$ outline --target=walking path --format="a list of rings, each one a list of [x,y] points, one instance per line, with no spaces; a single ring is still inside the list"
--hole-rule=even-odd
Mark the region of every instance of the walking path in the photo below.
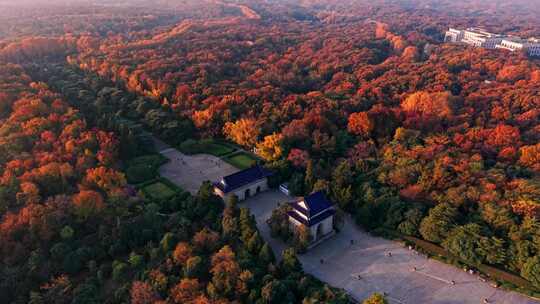
[[[455,267],[426,257],[406,248],[400,243],[369,235],[357,226],[350,217],[346,217],[342,231],[299,257],[306,272],[333,286],[345,289],[352,296],[359,301],[368,297],[374,292],[385,293],[390,303],[409,304],[431,303],[442,304],[473,304],[482,303],[485,298],[490,303],[524,304],[540,303],[521,294],[492,287],[489,283],[480,281],[478,277]],[[264,239],[268,241],[277,254],[287,247],[280,241],[272,238],[266,221],[271,215],[271,211],[279,204],[293,199],[278,191],[269,191],[249,199],[241,204],[250,208],[256,219],[258,227]]]
[[[477,276],[469,274],[457,268],[432,259],[427,258],[403,247],[400,243],[369,235],[354,224],[351,218],[347,217],[342,231],[299,257],[305,271],[333,286],[345,289],[351,296],[360,301],[375,292],[385,293],[390,303],[407,304],[433,303],[438,304],[478,304],[487,299],[488,303],[525,304],[540,303],[523,295],[492,287],[489,283],[480,281]],[[192,193],[196,193],[201,183],[206,180],[214,181],[239,170],[220,159],[209,155],[185,155],[156,139],[157,150],[172,161],[159,169],[162,175]],[[263,237],[270,245],[278,256],[287,247],[284,243],[270,236],[270,229],[266,223],[277,203],[291,202],[292,198],[274,189],[250,198],[240,204],[249,208],[256,219],[258,227]]]

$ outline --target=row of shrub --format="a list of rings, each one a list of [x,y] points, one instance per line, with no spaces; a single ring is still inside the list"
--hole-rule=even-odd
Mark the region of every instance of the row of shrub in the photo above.
[[[158,170],[160,166],[167,162],[167,159],[163,155],[159,154],[153,154],[149,155],[146,155],[135,158],[127,162],[126,175],[127,179],[130,184],[139,184],[155,179],[158,175]]]
[[[447,251],[442,247],[427,241],[411,236],[400,236],[408,244],[415,246],[419,251],[442,261],[453,265],[459,268],[475,268],[480,271],[481,274],[486,276],[496,282],[497,286],[500,286],[506,289],[515,290],[534,297],[540,297],[540,291],[528,281],[519,276],[497,268],[483,264],[472,265],[453,255]],[[399,233],[394,231],[388,233],[395,236]]]
[[[237,150],[237,148],[228,143],[222,142],[218,140],[212,139],[204,139],[200,140],[188,139],[180,144],[178,148],[182,152],[189,155],[198,154],[204,153],[213,155],[219,157],[229,154]]]

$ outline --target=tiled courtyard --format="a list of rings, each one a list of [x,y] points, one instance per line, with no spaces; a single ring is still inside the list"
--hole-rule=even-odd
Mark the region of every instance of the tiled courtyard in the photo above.
[[[221,179],[221,177],[237,172],[239,170],[215,156],[203,154],[195,155],[186,155],[175,149],[168,146],[162,142],[156,140],[156,146],[159,152],[170,160],[159,169],[159,173],[164,177],[168,179],[172,182],[178,185],[183,189],[193,194],[197,193],[201,184],[205,181],[216,181]]]
[[[483,303],[485,298],[491,303],[522,304],[539,302],[516,293],[494,288],[487,283],[479,280],[477,276],[468,274],[452,266],[427,258],[403,247],[400,243],[370,236],[355,225],[348,217],[341,232],[299,257],[306,272],[310,273],[333,286],[343,288],[358,300],[365,298],[374,292],[386,293],[390,303],[409,304],[431,303],[442,304],[470,304]],[[196,193],[201,183],[206,180],[215,181],[238,170],[220,159],[209,155],[200,155],[188,156],[158,141],[157,147],[161,154],[172,160],[159,169],[162,175],[191,193]],[[294,199],[276,190],[272,190],[255,196],[240,204],[248,207],[256,218],[258,227],[263,237],[272,247],[278,256],[287,247],[281,240],[271,238],[266,221],[278,204]],[[455,280],[455,285],[450,284]]]

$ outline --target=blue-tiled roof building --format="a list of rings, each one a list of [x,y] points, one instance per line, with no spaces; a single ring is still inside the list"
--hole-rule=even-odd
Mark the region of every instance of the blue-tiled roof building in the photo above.
[[[303,225],[310,229],[313,241],[316,241],[329,234],[333,233],[333,219],[336,211],[332,203],[327,198],[324,192],[320,191],[311,194],[297,201],[290,203],[292,210],[288,212],[290,222],[296,226]]]
[[[272,172],[259,165],[257,165],[224,177],[219,182],[215,182],[214,185],[215,193],[225,199],[232,195],[236,195],[241,200],[245,199],[252,195],[259,193],[268,189],[268,177],[272,175]]]

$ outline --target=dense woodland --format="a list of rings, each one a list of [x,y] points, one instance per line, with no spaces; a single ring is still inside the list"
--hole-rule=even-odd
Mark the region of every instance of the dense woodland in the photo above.
[[[119,154],[120,140],[128,140],[89,125],[83,115],[41,82],[33,82],[20,66],[6,63],[1,66],[2,110],[2,125],[0,138],[2,173],[0,191],[3,217],[0,226],[0,252],[2,259],[0,286],[0,300],[5,303],[131,303],[268,303],[328,302],[349,303],[345,295],[304,274],[293,250],[285,252],[280,263],[276,263],[273,252],[259,235],[253,218],[245,208],[239,209],[234,200],[225,205],[213,192],[210,184],[203,185],[195,197],[183,192],[165,201],[152,200],[134,192],[126,183],[125,175],[119,170],[120,156],[124,159],[140,156]]]
[[[222,203],[205,184],[196,197],[182,193],[165,201],[153,201],[130,190],[123,173],[129,160],[149,153],[120,121],[138,121],[149,131],[176,146],[187,140],[219,137],[249,149],[253,148],[298,196],[323,189],[342,210],[351,214],[359,225],[377,234],[393,231],[434,242],[471,265],[485,263],[521,276],[540,289],[540,61],[525,54],[441,44],[442,32],[449,26],[485,26],[488,30],[528,36],[540,35],[540,27],[533,8],[525,11],[500,4],[487,7],[468,1],[430,1],[370,3],[352,1],[301,1],[301,6],[282,1],[252,1],[246,6],[215,1],[206,11],[189,4],[175,6],[182,14],[153,11],[155,21],[130,21],[119,16],[110,30],[94,27],[67,31],[51,21],[47,32],[34,37],[19,31],[0,44],[0,125],[0,251],[2,256],[0,289],[4,302],[63,303],[125,302],[150,303],[163,300],[172,303],[289,303],[347,302],[343,294],[303,274],[293,251],[286,252],[282,263],[276,263],[273,254],[258,234],[251,216],[233,202]]]

